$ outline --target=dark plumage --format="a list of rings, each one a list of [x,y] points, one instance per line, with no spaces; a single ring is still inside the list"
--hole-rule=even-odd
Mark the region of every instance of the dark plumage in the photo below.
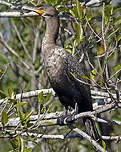
[[[75,73],[78,79],[82,80],[83,81],[87,81],[79,76],[84,73],[83,72],[81,66],[81,65],[76,58],[75,58],[68,52],[63,48],[60,46],[56,45],[56,40],[58,32],[59,26],[59,21],[58,14],[57,10],[53,7],[48,5],[43,4],[36,7],[37,10],[35,11],[44,17],[46,22],[46,30],[45,35],[42,42],[42,50],[44,61],[44,62],[48,77],[52,87],[55,91],[58,96],[60,101],[66,108],[67,110],[68,106],[70,106],[74,108],[75,107],[75,103],[77,103],[78,107],[79,113],[82,112],[91,111],[93,110],[92,106],[92,102],[90,90],[89,86],[85,84],[81,83],[74,78],[71,73]],[[99,139],[99,135],[98,134],[94,123],[92,119],[88,117],[84,117],[84,125],[85,123],[87,133],[95,140]]]

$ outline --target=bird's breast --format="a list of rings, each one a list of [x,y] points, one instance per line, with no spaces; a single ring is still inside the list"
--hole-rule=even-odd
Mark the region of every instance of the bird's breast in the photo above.
[[[61,50],[58,50],[58,52],[56,48],[56,50],[54,49],[50,51],[52,52],[48,54],[44,54],[44,62],[47,74],[51,82],[58,84],[60,83],[61,80],[62,82],[62,76],[64,68],[63,67],[63,61],[62,61],[65,55]]]

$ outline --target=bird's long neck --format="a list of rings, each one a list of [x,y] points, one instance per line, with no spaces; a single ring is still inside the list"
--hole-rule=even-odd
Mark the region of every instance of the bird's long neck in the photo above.
[[[58,16],[55,16],[48,19],[45,19],[46,23],[46,30],[45,35],[43,39],[42,46],[45,47],[48,45],[55,45],[57,36],[58,35],[59,25],[59,20]]]

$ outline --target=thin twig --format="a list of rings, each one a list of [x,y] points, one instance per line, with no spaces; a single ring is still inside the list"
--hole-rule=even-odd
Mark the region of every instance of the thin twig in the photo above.
[[[6,66],[4,71],[0,77],[0,79],[1,81],[7,71],[8,67],[8,65]]]
[[[87,17],[86,19],[87,23],[93,34],[101,41],[102,38],[97,34],[91,26],[90,23],[89,24]]]
[[[30,54],[28,50],[24,44],[24,43],[18,30],[14,22],[13,21],[12,19],[12,23],[16,32],[19,39],[22,45],[25,52],[31,61],[31,57]]]
[[[9,46],[3,37],[2,33],[0,33],[0,43],[10,52],[18,58],[25,67],[29,70],[30,70],[30,66],[27,64],[29,63],[27,63],[22,59],[24,58],[22,58]]]
[[[36,60],[37,47],[39,38],[39,34],[41,26],[42,26],[43,20],[41,18],[40,23],[40,25],[39,23],[37,30],[36,28],[36,33],[34,42],[33,53],[33,62],[32,60],[33,64],[34,64]]]
[[[34,12],[29,12],[27,13],[23,12],[25,13],[17,12],[0,12],[0,17],[5,18],[18,18],[23,17],[21,18],[25,17],[29,17],[40,16],[38,14]]]

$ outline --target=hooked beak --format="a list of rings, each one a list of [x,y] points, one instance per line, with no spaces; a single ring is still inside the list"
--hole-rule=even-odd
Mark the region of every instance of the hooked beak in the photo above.
[[[43,15],[44,11],[42,7],[27,7],[24,9],[31,11],[33,11],[37,13],[41,16]]]

